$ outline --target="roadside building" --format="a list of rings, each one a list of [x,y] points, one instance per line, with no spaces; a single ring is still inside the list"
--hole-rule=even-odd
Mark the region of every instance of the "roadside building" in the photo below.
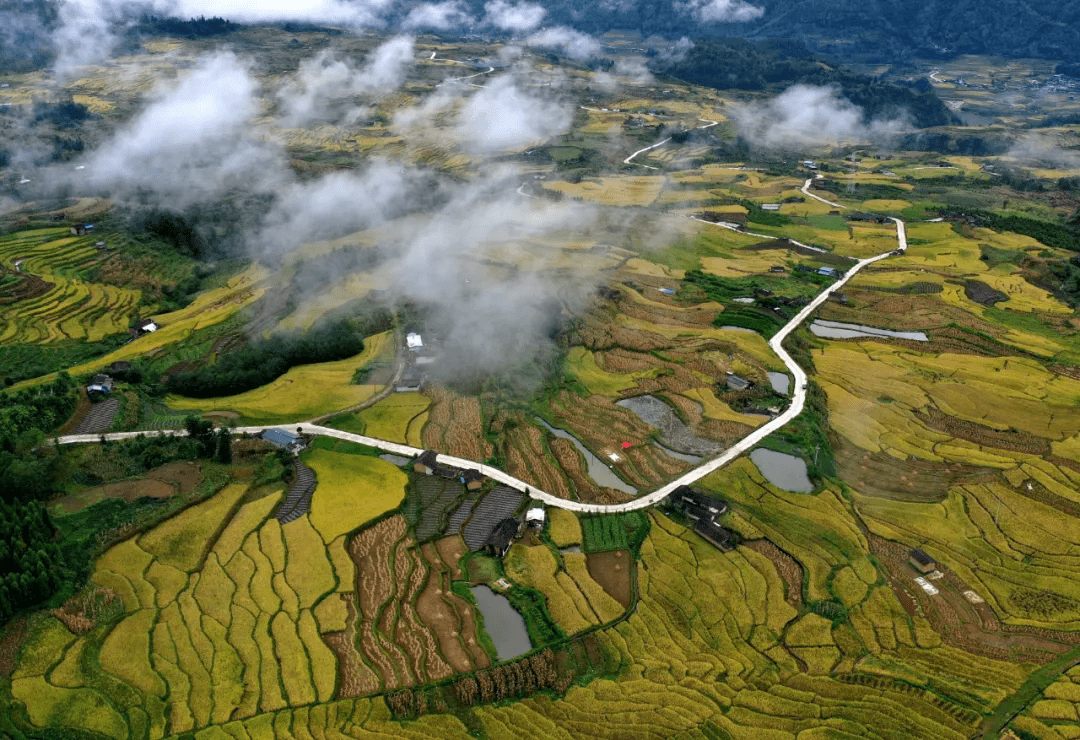
[[[701,519],[694,523],[694,531],[716,547],[722,551],[729,551],[735,548],[735,540],[733,534],[712,520]]]
[[[157,331],[159,327],[153,319],[143,319],[136,322],[132,330],[135,336],[138,337],[148,333],[152,333]]]
[[[840,271],[833,267],[823,266],[816,271],[818,275],[839,279],[843,275]]]
[[[419,392],[423,387],[425,383],[426,377],[423,371],[417,366],[409,363],[403,370],[394,388],[395,392]]]
[[[282,429],[266,429],[260,436],[263,440],[278,448],[285,449],[295,453],[304,448],[305,444],[304,439],[297,435]]]
[[[934,571],[937,567],[937,563],[930,555],[920,548],[911,550],[908,562],[918,571],[925,574]]]
[[[477,490],[482,487],[485,477],[480,471],[473,469],[464,469],[459,479],[462,484],[469,490]]]

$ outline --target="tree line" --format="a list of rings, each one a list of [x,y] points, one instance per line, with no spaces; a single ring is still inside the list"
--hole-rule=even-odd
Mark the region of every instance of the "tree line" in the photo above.
[[[257,388],[274,380],[295,366],[345,359],[361,352],[364,346],[363,338],[345,318],[314,326],[308,333],[294,332],[283,332],[258,341],[222,356],[214,363],[193,371],[169,376],[166,388],[171,392],[194,398],[206,398],[236,394]]]

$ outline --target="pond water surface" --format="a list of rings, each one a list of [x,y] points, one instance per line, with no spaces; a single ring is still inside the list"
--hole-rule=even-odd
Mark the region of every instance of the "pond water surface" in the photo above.
[[[595,455],[575,437],[564,430],[556,428],[541,419],[536,419],[540,424],[557,437],[569,440],[585,457],[587,464],[587,471],[590,478],[599,485],[615,489],[631,495],[637,495],[638,489],[622,480],[599,458]]]
[[[813,486],[809,478],[806,462],[801,458],[763,448],[756,448],[750,454],[750,458],[765,478],[773,485],[784,490],[808,493],[813,491]]]
[[[866,337],[887,337],[905,339],[917,341],[928,341],[926,334],[922,332],[908,332],[888,330],[854,324],[816,319],[810,326],[810,330],[814,335],[829,338],[840,339]]]
[[[756,334],[759,333],[755,330],[750,328],[730,325],[724,325],[718,328],[725,330]]]
[[[471,590],[484,621],[484,627],[491,638],[496,650],[499,662],[509,660],[529,652],[532,648],[523,616],[515,609],[504,595],[497,593],[485,584],[471,586]]]
[[[787,395],[789,391],[790,378],[786,373],[774,372],[771,371],[767,373],[771,385],[774,391],[782,395]]]
[[[412,462],[413,458],[411,458],[388,453],[379,455],[379,458],[400,467]]]

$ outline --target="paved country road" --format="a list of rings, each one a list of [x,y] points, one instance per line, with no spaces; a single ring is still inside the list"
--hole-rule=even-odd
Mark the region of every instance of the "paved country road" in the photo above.
[[[828,287],[794,317],[769,341],[769,345],[784,363],[794,378],[794,389],[790,406],[781,414],[753,432],[717,457],[703,464],[657,490],[625,503],[605,505],[584,503],[560,498],[545,492],[500,470],[472,461],[441,454],[437,458],[439,462],[456,467],[477,469],[485,475],[503,484],[524,492],[532,498],[550,506],[584,513],[615,513],[642,509],[660,502],[680,486],[690,484],[717,470],[751,449],[768,435],[780,429],[797,417],[805,405],[808,378],[805,372],[782,346],[784,339],[801,324],[833,293],[841,288],[864,267],[891,256],[893,251],[861,260],[840,279]],[[234,428],[233,433],[259,433],[266,429],[275,428],[315,435],[323,435],[367,445],[393,454],[411,457],[419,455],[422,449],[304,422],[292,424]],[[58,437],[58,444],[93,443],[103,438],[112,441],[147,436],[184,436],[184,430],[162,430],[158,431],[76,435]],[[907,247],[905,223],[900,219],[892,218],[897,227],[898,251],[903,252]]]

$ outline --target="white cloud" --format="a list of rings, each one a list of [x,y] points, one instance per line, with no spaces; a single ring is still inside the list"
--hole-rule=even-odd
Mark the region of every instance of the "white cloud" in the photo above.
[[[537,28],[542,23],[547,11],[541,5],[525,2],[511,3],[506,0],[493,0],[485,4],[485,23],[506,31],[517,33],[527,33]]]
[[[542,30],[528,37],[524,42],[527,46],[554,49],[559,49],[570,58],[577,61],[584,61],[598,55],[602,47],[596,39],[589,35],[566,27],[556,27]]]
[[[454,28],[469,27],[475,23],[458,0],[449,1],[435,4],[423,3],[412,9],[402,24],[402,28],[406,30],[427,30],[446,31]]]
[[[697,20],[704,23],[719,22],[745,22],[757,19],[764,15],[764,9],[741,0],[686,0],[688,1],[674,4],[677,10],[691,15]]]
[[[457,133],[464,147],[475,152],[489,152],[512,151],[566,132],[571,124],[572,116],[567,105],[551,100],[537,97],[520,88],[511,76],[505,75],[494,79],[469,99],[462,107],[459,113]]]
[[[840,96],[836,88],[801,85],[793,85],[778,96],[766,102],[731,107],[730,111],[741,135],[753,145],[776,149],[798,149],[806,147],[832,146],[842,142],[860,142],[873,141],[898,132],[904,127],[904,122],[897,120],[875,120],[865,124],[863,110]]]

